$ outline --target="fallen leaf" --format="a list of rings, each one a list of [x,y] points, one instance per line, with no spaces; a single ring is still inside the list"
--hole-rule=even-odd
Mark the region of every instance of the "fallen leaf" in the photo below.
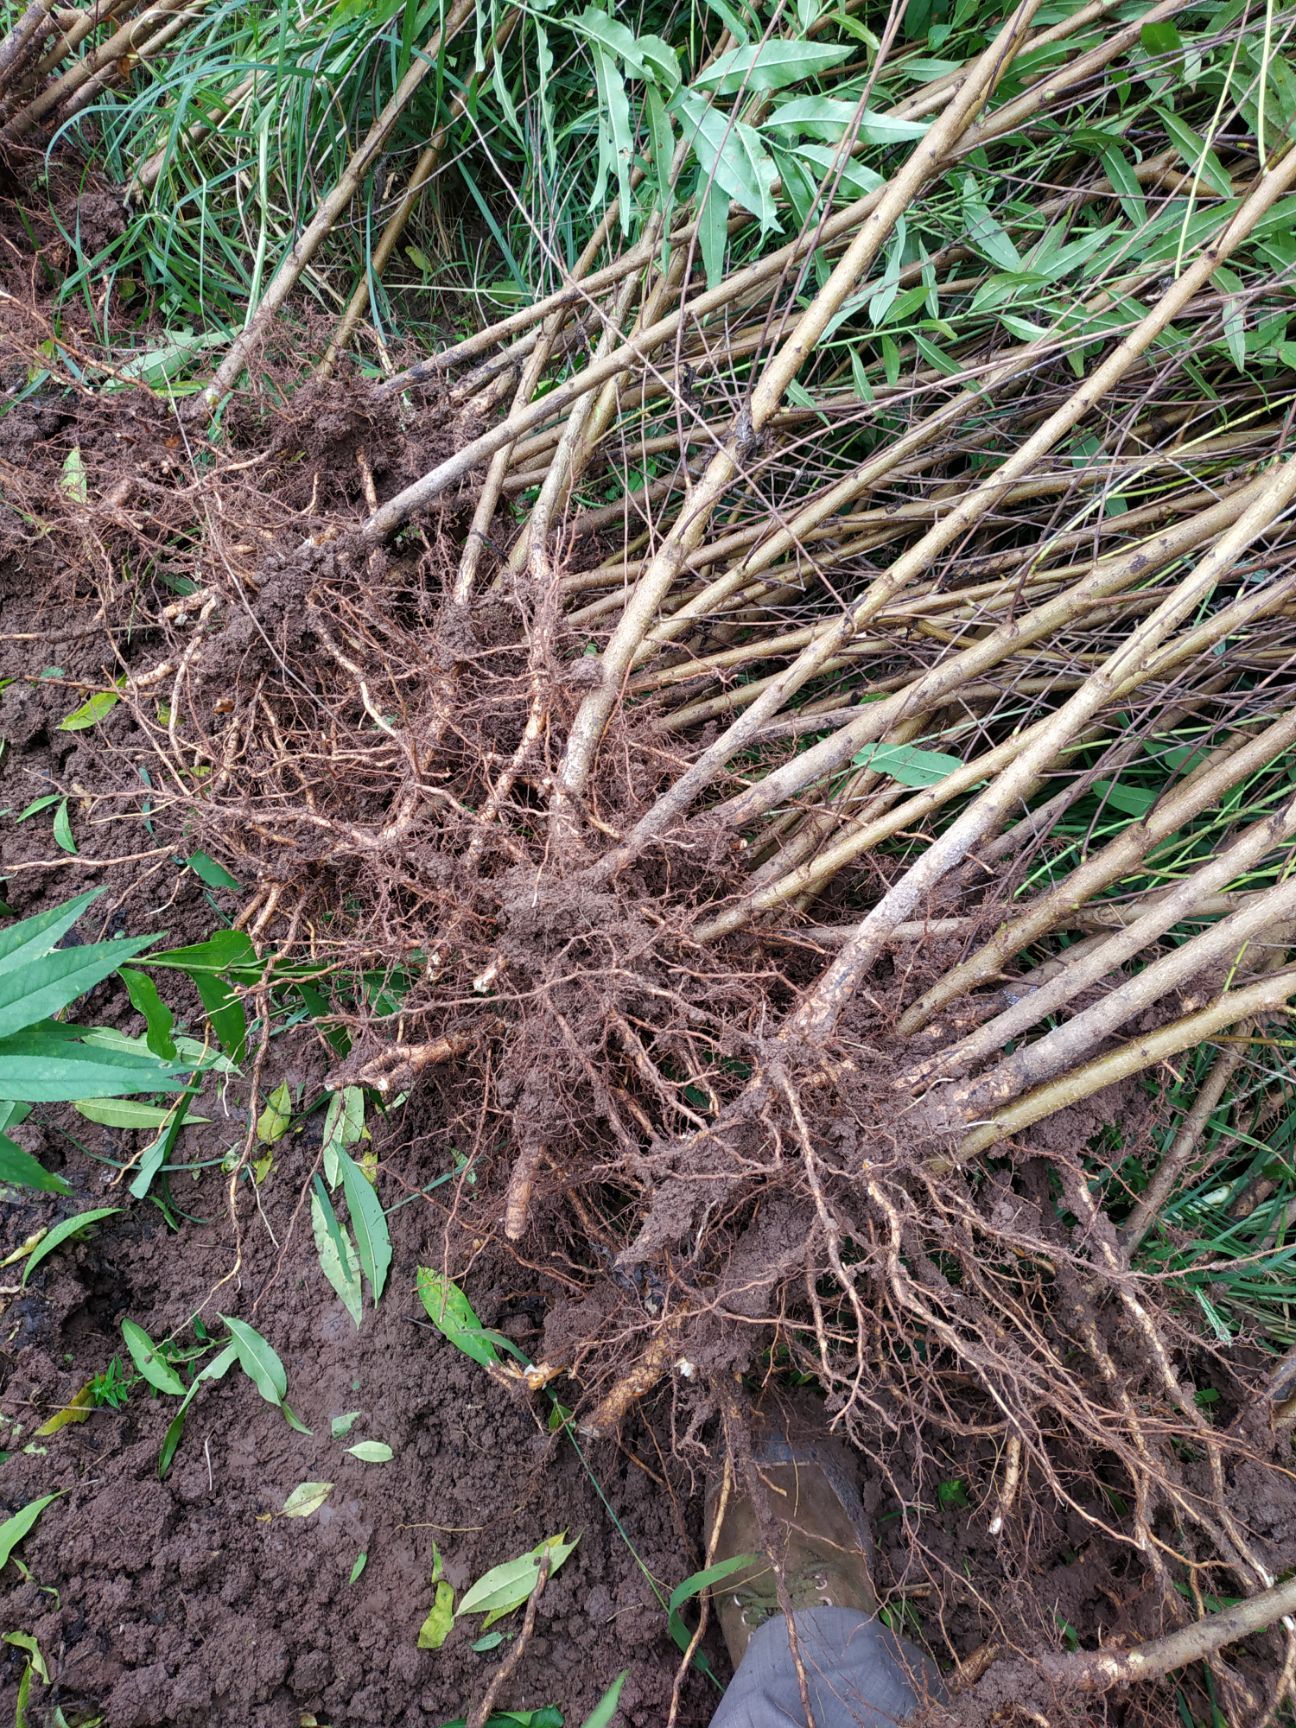
[[[92,1381],[88,1382],[74,1395],[69,1404],[49,1418],[35,1430],[35,1438],[43,1438],[54,1434],[70,1424],[85,1421],[93,1411]]]
[[[292,1112],[292,1093],[286,1082],[280,1084],[271,1094],[257,1122],[257,1138],[264,1144],[271,1145],[281,1139],[290,1125]]]
[[[391,1447],[379,1441],[364,1441],[347,1449],[349,1453],[362,1461],[370,1463],[384,1463],[390,1461],[394,1455]]]
[[[424,1621],[417,1638],[417,1648],[425,1650],[438,1650],[443,1645],[453,1626],[455,1617],[453,1587],[443,1579],[436,1584],[434,1604]]]
[[[285,1517],[302,1518],[310,1516],[321,1507],[332,1491],[333,1484],[329,1482],[305,1482],[300,1484],[288,1495],[280,1514]]]

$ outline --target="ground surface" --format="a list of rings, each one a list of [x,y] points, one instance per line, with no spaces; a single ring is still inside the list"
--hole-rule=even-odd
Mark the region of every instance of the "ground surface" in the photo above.
[[[415,1267],[467,1256],[480,1319],[534,1350],[553,1283],[502,1257],[478,1256],[451,1224],[452,1187],[392,1211],[392,1284],[358,1331],[321,1274],[303,1191],[318,1157],[320,1116],[278,1145],[274,1166],[255,1194],[242,1183],[235,1231],[220,1170],[171,1178],[170,1196],[188,1219],[172,1230],[157,1207],[129,1201],[113,1178],[144,1137],[87,1123],[58,1105],[17,1132],[74,1191],[0,1201],[0,1258],[37,1229],[88,1208],[124,1205],[124,1212],[52,1254],[20,1290],[21,1264],[0,1276],[0,1517],[55,1488],[63,1492],[21,1547],[32,1581],[6,1569],[0,1628],[35,1635],[54,1683],[33,1689],[32,1723],[102,1718],[109,1728],[276,1728],[314,1719],[337,1728],[439,1724],[465,1714],[510,1646],[474,1654],[481,1621],[464,1622],[437,1653],[415,1647],[433,1598],[434,1544],[456,1588],[563,1529],[581,1542],[547,1590],[537,1633],[500,1708],[558,1707],[577,1725],[624,1667],[620,1721],[645,1728],[665,1722],[677,1661],[660,1604],[574,1449],[544,1429],[545,1406],[504,1390],[430,1327],[415,1290]],[[5,635],[37,639],[56,676],[0,691],[0,724],[11,748],[0,770],[0,805],[12,813],[53,784],[118,782],[144,754],[126,711],[86,734],[59,732],[57,722],[78,700],[66,680],[99,676],[105,652],[91,603],[26,593],[22,564],[6,564],[0,618]],[[183,1442],[166,1480],[158,1480],[158,1452],[172,1411],[140,1385],[121,1410],[105,1408],[43,1440],[33,1431],[115,1358],[126,1361],[119,1323],[130,1318],[160,1339],[201,1309],[217,1333],[219,1311],[247,1318],[276,1348],[288,1373],[288,1401],[313,1434],[297,1434],[241,1374],[207,1386],[188,1414]],[[228,917],[230,894],[209,895],[167,853],[90,872],[52,847],[47,813],[18,826],[3,817],[12,903],[27,915],[94,884],[107,890],[81,940],[112,930],[164,932],[171,943],[200,939]],[[699,1511],[682,1470],[665,1487],[660,1456],[643,1429],[618,1444],[593,1444],[586,1456],[637,1555],[666,1592],[698,1566]],[[380,1141],[388,1202],[428,1181],[437,1143],[434,1105]],[[185,1160],[218,1160],[245,1135],[234,1093],[209,1126],[186,1131]],[[120,857],[139,839],[136,823],[91,827],[73,814],[84,856]],[[282,1078],[316,1087],[326,1063],[315,1039],[281,1048]],[[300,1481],[333,1481],[329,1501],[309,1519],[269,1518]],[[0,1646],[0,1720],[12,1721],[24,1655]],[[696,1675],[684,1687],[680,1724],[706,1722],[715,1690]],[[129,1015],[119,990],[102,989],[84,1005],[87,1024]],[[392,1447],[390,1463],[363,1463],[344,1449],[367,1437]],[[195,1001],[182,984],[172,1000],[200,1031]],[[331,1437],[332,1417],[360,1412],[345,1438]],[[347,1581],[360,1552],[369,1558],[356,1583]]]
[[[209,1386],[191,1410],[182,1447],[165,1481],[157,1480],[158,1451],[170,1412],[145,1390],[23,1451],[33,1429],[121,1351],[120,1319],[133,1317],[156,1337],[181,1324],[230,1270],[233,1255],[221,1181],[210,1179],[176,1199],[206,1218],[173,1234],[153,1208],[134,1208],[43,1264],[4,1315],[3,1416],[23,1429],[0,1483],[5,1512],[55,1488],[64,1490],[22,1549],[34,1579],[0,1595],[0,1623],[36,1635],[55,1678],[40,1707],[102,1711],[112,1728],[292,1725],[309,1714],[334,1725],[441,1723],[465,1711],[509,1647],[474,1655],[479,1621],[458,1628],[439,1653],[415,1648],[431,1600],[435,1544],[456,1587],[562,1529],[582,1540],[547,1592],[538,1634],[503,1705],[524,1709],[556,1704],[577,1724],[621,1668],[628,1668],[621,1720],[644,1725],[664,1722],[676,1660],[660,1607],[573,1450],[427,1325],[413,1287],[413,1265],[438,1258],[444,1218],[417,1201],[392,1217],[397,1278],[359,1331],[322,1280],[295,1176],[305,1157],[286,1147],[264,1187],[261,1218],[249,1210],[242,1275],[221,1288],[211,1307],[243,1315],[274,1343],[288,1372],[290,1402],[313,1435],[296,1434],[242,1375]],[[669,1587],[694,1565],[668,1493],[626,1453],[604,1444],[589,1459],[642,1561]],[[483,1316],[526,1341],[535,1331],[526,1292],[494,1282],[486,1265],[473,1286]],[[303,1480],[335,1482],[329,1501],[309,1519],[264,1518]],[[65,1166],[83,1204],[112,1204],[103,1166],[73,1155]],[[5,1209],[7,1246],[51,1213],[40,1204]],[[343,1449],[367,1437],[392,1446],[390,1463],[364,1464]],[[0,1685],[0,1711],[11,1715],[21,1664],[16,1650]],[[690,1686],[684,1723],[707,1719],[702,1683]],[[345,1439],[331,1438],[331,1417],[361,1412]],[[356,1584],[347,1577],[362,1550],[369,1559]]]

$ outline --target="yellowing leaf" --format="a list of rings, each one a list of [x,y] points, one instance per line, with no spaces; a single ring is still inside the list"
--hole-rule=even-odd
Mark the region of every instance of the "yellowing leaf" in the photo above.
[[[424,1650],[438,1650],[443,1645],[453,1626],[455,1617],[453,1588],[447,1581],[441,1580],[436,1584],[434,1604],[425,1619],[417,1637],[417,1648]]]
[[[282,1138],[290,1125],[292,1112],[292,1096],[288,1083],[281,1083],[271,1094],[257,1122],[257,1137],[263,1144],[272,1145]]]
[[[46,1233],[46,1227],[42,1226],[35,1231],[21,1244],[0,1261],[0,1269],[6,1268],[29,1255],[39,1244]]]
[[[34,1636],[24,1632],[17,1631],[4,1634],[2,1641],[27,1652],[32,1670],[47,1685],[50,1681],[50,1673],[45,1659]]]
[[[74,445],[68,452],[63,462],[60,480],[60,486],[65,495],[76,502],[86,503],[88,495],[85,465],[80,447]]]
[[[35,1438],[41,1438],[51,1436],[70,1424],[85,1421],[94,1409],[92,1394],[92,1380],[79,1389],[67,1406],[49,1418],[35,1430]]]
[[[305,1482],[300,1484],[288,1495],[281,1512],[283,1517],[302,1518],[310,1516],[324,1504],[332,1490],[334,1484],[327,1482]]]

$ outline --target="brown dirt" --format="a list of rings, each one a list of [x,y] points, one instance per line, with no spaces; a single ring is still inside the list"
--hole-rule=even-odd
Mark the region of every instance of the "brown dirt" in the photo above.
[[[427,1325],[412,1283],[415,1263],[437,1264],[444,1250],[445,1210],[424,1200],[393,1213],[394,1283],[359,1331],[323,1281],[301,1203],[300,1175],[315,1153],[297,1140],[283,1143],[256,1203],[243,1185],[243,1270],[229,1283],[233,1248],[220,1178],[171,1180],[176,1203],[207,1220],[172,1233],[154,1208],[138,1205],[44,1263],[3,1315],[3,1444],[12,1451],[0,1478],[0,1511],[58,1488],[64,1492],[21,1548],[32,1582],[7,1569],[0,1624],[35,1634],[52,1667],[53,1686],[36,1689],[34,1723],[102,1711],[110,1728],[277,1728],[313,1715],[340,1728],[440,1723],[467,1710],[504,1652],[473,1654],[475,1631],[460,1627],[439,1653],[418,1651],[416,1634],[431,1605],[434,1543],[457,1587],[558,1530],[580,1533],[580,1546],[545,1594],[537,1635],[502,1707],[558,1706],[576,1724],[624,1667],[623,1720],[647,1728],[664,1720],[677,1658],[659,1604],[571,1446],[545,1432],[539,1404],[509,1394]],[[202,1306],[216,1331],[215,1309],[246,1317],[275,1345],[288,1371],[289,1401],[314,1434],[298,1435],[240,1373],[206,1388],[191,1409],[181,1450],[165,1481],[155,1472],[169,1404],[138,1389],[120,1412],[106,1409],[42,1442],[31,1431],[122,1351],[119,1322],[130,1317],[162,1337]],[[663,1463],[605,1443],[589,1448],[589,1464],[645,1566],[669,1587],[698,1564],[678,1469],[670,1489],[657,1486]],[[471,1280],[482,1318],[530,1346],[544,1286],[520,1284],[517,1267],[486,1256]],[[73,1150],[63,1166],[77,1193],[57,1211],[115,1202],[102,1166]],[[334,1481],[328,1503],[308,1520],[264,1519],[302,1480]],[[49,1200],[5,1208],[6,1247],[55,1215]],[[420,1155],[396,1148],[384,1160],[384,1182],[427,1179]],[[396,1453],[390,1464],[362,1464],[343,1449],[363,1438],[384,1439]],[[686,1685],[684,1724],[706,1721],[708,1686],[697,1676]],[[0,1674],[0,1713],[21,1674],[20,1654],[6,1647]],[[130,1136],[90,1128],[88,1143],[116,1158]],[[354,1410],[363,1414],[345,1440],[330,1437],[330,1417]],[[361,1550],[369,1561],[354,1586],[347,1577]],[[241,1124],[227,1121],[215,1139],[237,1140]]]

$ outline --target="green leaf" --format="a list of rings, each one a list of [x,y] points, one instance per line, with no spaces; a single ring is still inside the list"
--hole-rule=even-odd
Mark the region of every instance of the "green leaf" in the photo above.
[[[348,1579],[348,1584],[354,1584],[360,1577],[367,1563],[368,1557],[367,1551],[360,1551],[352,1567]]]
[[[229,972],[243,983],[259,982],[266,965],[257,955],[250,938],[244,930],[221,929],[201,943],[151,954],[148,960],[149,966],[183,971],[192,977],[202,974],[212,977]]]
[[[827,155],[825,166],[840,154],[840,146],[853,128],[860,143],[884,146],[921,139],[930,128],[930,120],[910,120],[867,109],[861,113],[856,103],[823,96],[803,96],[790,98],[778,104],[763,125],[763,130],[785,132],[818,139],[834,147]]]
[[[101,691],[94,694],[58,723],[58,731],[75,732],[93,727],[117,705],[121,698],[118,691]]]
[[[728,199],[715,183],[706,188],[698,220],[697,231],[707,285],[709,289],[717,286],[723,280],[728,239]]]
[[[50,1684],[50,1672],[46,1661],[34,1636],[20,1631],[5,1633],[1,1641],[27,1652],[31,1660],[32,1669],[45,1684]]]
[[[71,826],[69,812],[69,799],[63,796],[56,807],[53,822],[53,836],[56,843],[64,852],[76,856],[77,847]]]
[[[186,866],[193,871],[206,885],[214,888],[239,890],[242,886],[227,870],[203,851],[196,851],[185,860]]]
[[[330,1426],[332,1437],[337,1438],[344,1437],[350,1430],[362,1414],[358,1410],[341,1414],[332,1418]]]
[[[1142,26],[1140,32],[1140,40],[1143,47],[1149,54],[1159,57],[1174,53],[1182,53],[1183,43],[1179,31],[1173,23],[1167,20],[1155,20]]]
[[[1109,779],[1095,780],[1093,790],[1105,804],[1113,806],[1118,810],[1138,818],[1144,817],[1157,803],[1159,793],[1132,785],[1125,785]]]
[[[197,1117],[189,1117],[183,1113],[184,1100],[180,1100],[173,1107],[154,1138],[141,1152],[135,1173],[128,1186],[128,1191],[135,1200],[145,1198],[153,1181],[173,1149],[180,1130],[186,1122],[205,1120]]]
[[[638,39],[630,29],[607,12],[591,6],[578,17],[570,21],[570,27],[627,64],[637,74],[644,75],[645,65]]]
[[[191,973],[191,980],[199,996],[215,1034],[223,1049],[234,1063],[241,1061],[246,1046],[247,1024],[244,1008],[236,993],[226,981],[203,972]]]
[[[1155,110],[1180,154],[1191,172],[1201,177],[1202,181],[1221,197],[1229,198],[1233,196],[1232,182],[1219,157],[1208,141],[1167,108],[1157,105]]]
[[[392,1256],[386,1217],[373,1187],[345,1148],[338,1144],[336,1154],[361,1266],[370,1283],[375,1306],[381,1297]]]
[[[310,1516],[322,1506],[332,1491],[334,1484],[327,1482],[303,1482],[291,1491],[284,1503],[280,1516],[292,1518],[304,1518]]]
[[[937,785],[964,765],[961,759],[949,754],[918,749],[912,746],[876,743],[865,746],[852,760],[852,766],[869,768],[911,788],[924,788]]]
[[[336,1155],[337,1145],[348,1147],[367,1137],[364,1125],[364,1089],[354,1086],[348,1086],[332,1094],[326,1112],[323,1134],[323,1160],[325,1176],[331,1187],[336,1185],[340,1176]]]
[[[684,123],[686,134],[696,155],[704,180],[713,180],[728,197],[756,215],[765,231],[779,228],[773,190],[777,169],[758,133],[750,126],[711,106],[703,97],[683,87],[671,98],[670,107]]]
[[[0,1132],[0,1183],[68,1196],[73,1190],[60,1176],[45,1169],[36,1158],[4,1134]]]
[[[628,97],[623,76],[610,56],[596,44],[593,55],[599,113],[598,160],[590,209],[594,210],[600,207],[609,174],[617,182],[621,230],[628,233],[632,208],[630,175],[634,156]]]
[[[1107,178],[1117,197],[1126,220],[1141,230],[1147,219],[1146,203],[1142,187],[1119,141],[1111,134],[1086,130],[1077,134],[1077,143],[1086,143],[1096,150]]]
[[[364,1441],[346,1449],[349,1454],[364,1462],[373,1463],[384,1463],[390,1461],[394,1456],[392,1448],[383,1442],[373,1441]]]
[[[287,1131],[292,1119],[292,1094],[287,1082],[282,1082],[272,1092],[257,1122],[256,1132],[258,1141],[268,1145],[277,1143]]]
[[[720,55],[693,78],[693,88],[721,96],[735,95],[741,92],[774,91],[815,77],[838,65],[852,54],[851,46],[774,39],[758,44],[738,47]]]
[[[485,1367],[500,1362],[499,1352],[489,1333],[484,1330],[465,1294],[457,1284],[432,1269],[419,1267],[416,1273],[418,1294],[430,1319],[447,1340],[471,1359]]]
[[[186,1081],[153,1057],[140,1057],[126,1052],[83,1044],[77,1040],[78,1029],[53,1021],[46,1021],[0,1040],[0,1098],[31,1103],[63,1102],[180,1089]]]
[[[159,1455],[157,1467],[159,1478],[165,1477],[172,1463],[182,1437],[185,1413],[203,1383],[223,1377],[238,1360],[237,1350],[233,1344],[228,1344],[195,1375],[176,1414],[168,1426]]]
[[[14,1549],[31,1530],[47,1506],[61,1496],[61,1490],[28,1502],[0,1526],[0,1570],[8,1563]]]
[[[148,955],[147,965],[182,971],[188,975],[198,993],[220,1044],[233,1061],[240,1061],[246,1042],[247,1028],[245,1010],[230,983],[221,974],[228,973],[235,983],[248,986],[261,980],[266,964],[258,957],[246,932],[223,928],[202,943]]]
[[[681,1616],[680,1609],[688,1602],[712,1586],[738,1571],[758,1563],[759,1556],[744,1554],[731,1557],[712,1566],[694,1573],[685,1579],[672,1591],[668,1604],[668,1629],[678,1648],[683,1652],[687,1651],[692,1640],[692,1634]],[[696,1661],[702,1672],[711,1675],[711,1668],[705,1657],[699,1655]]]
[[[169,1124],[176,1106],[163,1107],[122,1099],[81,1100],[75,1104],[76,1111],[90,1121],[100,1125],[126,1130],[145,1130],[162,1128]],[[185,1126],[209,1122],[210,1118],[199,1115],[185,1115],[180,1125]]]
[[[817,180],[834,183],[838,195],[854,200],[866,196],[885,183],[882,177],[869,167],[849,159],[843,162],[834,147],[818,144],[798,144],[795,155],[814,165]]]
[[[80,447],[75,445],[69,449],[63,461],[60,478],[60,488],[66,496],[76,502],[86,503],[88,496],[85,464]]]
[[[133,968],[122,966],[119,972],[132,1006],[145,1019],[147,1047],[153,1054],[172,1062],[176,1056],[176,1045],[173,1037],[174,1015],[163,1001],[152,979],[146,974]]]
[[[749,39],[749,32],[740,14],[740,10],[730,5],[727,0],[705,0],[706,5],[721,20],[725,27],[739,44],[746,45]]]
[[[481,1636],[470,1645],[470,1649],[475,1653],[484,1653],[496,1648],[504,1642],[504,1634],[496,1631]]]
[[[491,1569],[469,1588],[459,1604],[456,1617],[472,1614],[485,1614],[483,1630],[488,1629],[491,1623],[520,1607],[528,1600],[539,1576],[542,1560],[548,1554],[550,1576],[557,1571],[577,1545],[579,1537],[568,1543],[561,1533],[539,1543],[528,1553]]]
[[[53,950],[19,968],[0,971],[0,1040],[59,1012],[115,971],[121,963],[150,945],[152,937],[143,936]]]
[[[20,824],[41,811],[50,807],[59,801],[60,795],[56,792],[39,796],[28,804],[14,819],[16,825]]]
[[[453,1627],[455,1616],[453,1587],[443,1579],[436,1583],[434,1602],[417,1635],[417,1649],[434,1651],[441,1648]]]
[[[316,1174],[311,1200],[312,1227],[320,1266],[328,1282],[343,1303],[358,1328],[362,1324],[363,1292],[359,1260],[353,1243],[338,1221],[327,1192]]]
[[[1021,258],[1016,247],[1007,233],[991,213],[988,206],[982,198],[975,178],[971,174],[963,176],[961,202],[968,241],[1000,269],[1015,272],[1021,269]]]
[[[80,1231],[89,1227],[105,1218],[117,1214],[122,1208],[113,1207],[89,1210],[65,1219],[49,1230],[27,1260],[21,1282],[24,1287],[35,1268],[57,1248]]]
[[[624,1669],[612,1682],[583,1723],[581,1728],[607,1728],[615,1716],[621,1691],[629,1671]]]
[[[266,1401],[281,1407],[287,1391],[287,1376],[279,1356],[259,1332],[242,1320],[221,1313],[220,1317],[230,1329],[232,1345],[240,1365]]]
[[[122,1335],[135,1366],[148,1383],[160,1391],[175,1396],[184,1396],[186,1388],[176,1371],[164,1357],[144,1329],[128,1318],[121,1322]]]
[[[102,894],[103,889],[93,889],[82,894],[60,906],[10,925],[0,931],[0,973],[25,964],[37,955],[49,952],[79,919],[91,903]]]
[[[204,1041],[180,1033],[173,1036],[177,1054],[176,1066],[188,1073],[195,1070],[229,1075],[239,1072],[235,1065]],[[143,1058],[148,1050],[146,1037],[128,1035],[115,1028],[98,1027],[82,1031],[81,1036],[85,1044]]]

